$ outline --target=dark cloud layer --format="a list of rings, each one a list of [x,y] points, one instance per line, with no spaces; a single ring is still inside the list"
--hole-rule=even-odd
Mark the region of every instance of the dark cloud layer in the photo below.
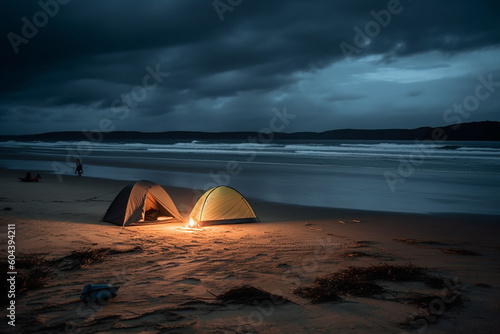
[[[413,127],[443,124],[443,111],[454,103],[460,103],[477,87],[477,77],[491,75],[500,82],[500,65],[496,60],[500,55],[500,2],[492,0],[479,1],[419,0],[363,1],[297,0],[281,1],[243,0],[230,11],[224,12],[222,22],[211,1],[136,1],[132,0],[84,1],[41,0],[37,1],[9,1],[2,5],[3,16],[0,24],[2,59],[0,66],[0,128],[3,133],[27,133],[62,130],[80,130],[94,126],[104,117],[119,118],[111,109],[124,94],[135,94],[129,116],[116,123],[118,129],[155,131],[174,130],[258,130],[269,122],[272,108],[285,106],[299,117],[286,131],[323,130],[344,127]],[[19,44],[17,54],[9,41],[13,33],[22,36],[23,17],[32,22],[43,17],[41,3],[52,11],[57,10],[26,44]],[[492,94],[468,120],[500,120],[500,91]],[[369,34],[365,29],[374,20],[373,11],[386,21],[365,45],[356,44],[356,27]],[[162,77],[155,89],[145,91],[135,87],[143,85],[148,67],[169,74]],[[349,59],[345,58],[341,42],[358,50]],[[389,22],[384,14],[391,6],[398,9]]]

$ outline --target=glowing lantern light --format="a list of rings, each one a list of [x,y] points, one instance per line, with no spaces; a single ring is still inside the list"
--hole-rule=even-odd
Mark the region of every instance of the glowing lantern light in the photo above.
[[[193,218],[190,218],[188,225],[188,227],[193,228],[197,225],[195,221],[194,222]]]

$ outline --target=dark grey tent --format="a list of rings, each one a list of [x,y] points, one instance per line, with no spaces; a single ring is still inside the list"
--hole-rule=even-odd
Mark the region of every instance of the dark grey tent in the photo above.
[[[158,221],[172,219],[183,222],[184,220],[182,216],[178,211],[172,200],[165,190],[159,185],[149,181],[142,180],[137,182],[130,184],[120,191],[109,207],[102,219],[104,221],[125,226],[134,223],[145,221]]]

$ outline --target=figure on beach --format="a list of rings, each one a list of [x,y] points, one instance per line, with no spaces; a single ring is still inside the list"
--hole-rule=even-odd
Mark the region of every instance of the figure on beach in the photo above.
[[[35,178],[32,178],[31,176],[31,172],[27,172],[24,178],[18,178],[23,182],[38,182],[42,177],[41,178],[40,174],[37,174]]]
[[[81,161],[78,157],[76,160],[76,165],[75,174],[78,174],[78,176],[81,176],[83,172],[83,166]]]
[[[31,182],[32,179],[31,174],[30,172],[26,172],[26,174],[24,178],[20,178],[22,177],[18,178],[23,182]]]

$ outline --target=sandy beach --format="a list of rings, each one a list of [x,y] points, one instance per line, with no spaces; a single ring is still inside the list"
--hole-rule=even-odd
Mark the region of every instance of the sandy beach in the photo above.
[[[499,241],[500,221],[498,216],[454,214],[427,215],[335,209],[271,203],[247,198],[261,221],[253,224],[221,225],[190,229],[179,223],[150,224],[122,227],[99,221],[116,194],[130,182],[84,177],[65,177],[62,183],[54,175],[44,174],[40,183],[21,183],[18,179],[25,171],[2,170],[0,178],[0,216],[3,263],[7,258],[7,226],[15,223],[15,253],[17,262],[25,256],[42,258],[49,263],[58,263],[73,252],[104,249],[102,259],[70,269],[54,264],[41,286],[34,288],[16,286],[15,309],[15,328],[9,325],[5,305],[0,330],[5,333],[366,333],[492,333],[500,328],[500,245]],[[349,269],[377,266],[401,266],[411,264],[431,275],[445,279],[446,287],[432,287],[420,281],[374,281],[383,290],[367,296],[341,294],[341,300],[316,303],[296,292],[297,287],[314,287],[316,279]],[[106,305],[85,305],[78,299],[85,284],[106,284],[119,286],[118,295]],[[247,304],[220,300],[215,297],[246,284],[281,297]],[[164,186],[185,218],[202,192],[190,189]],[[430,296],[428,307],[413,303],[410,296]],[[30,270],[18,268],[17,280]]]

